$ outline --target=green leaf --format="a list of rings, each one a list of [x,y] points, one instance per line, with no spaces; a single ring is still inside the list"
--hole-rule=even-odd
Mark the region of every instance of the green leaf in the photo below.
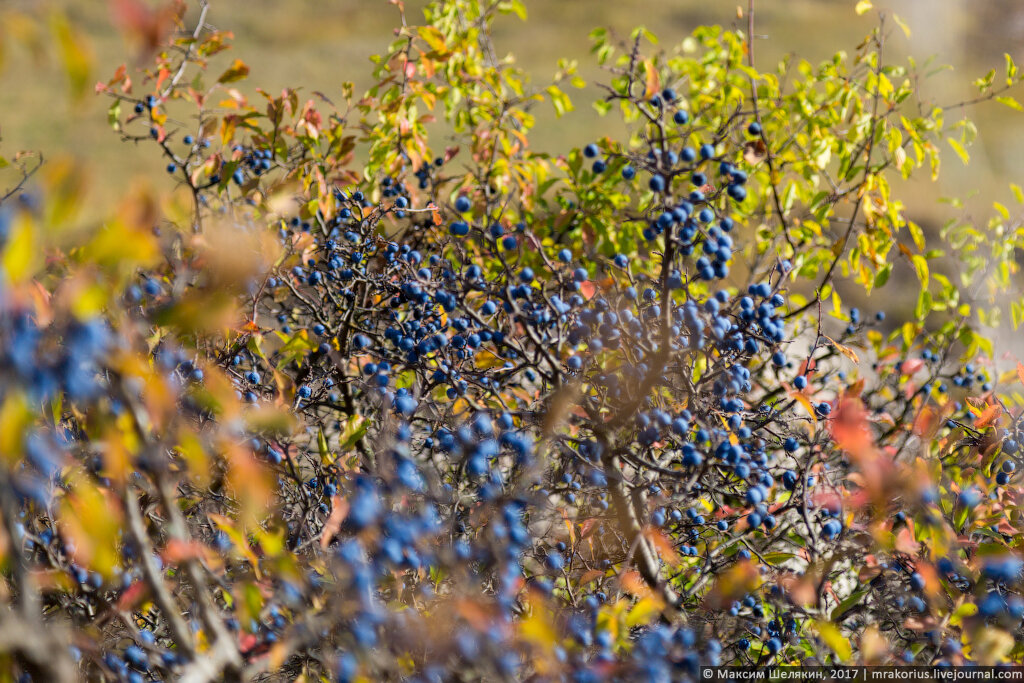
[[[795,554],[788,552],[775,551],[777,552],[771,552],[763,553],[762,556],[769,564],[775,564],[783,562],[793,558]]]
[[[324,464],[329,464],[331,461],[330,454],[325,434],[322,427],[318,431],[317,440],[318,448],[321,460]]]
[[[341,450],[346,451],[350,449],[364,436],[368,429],[369,423],[361,416],[356,415],[349,419],[344,430],[340,436],[339,441],[341,445]]]
[[[932,299],[930,294],[926,289],[922,289],[919,294],[915,309],[915,317],[920,320],[926,317],[932,310]]]
[[[514,13],[520,18],[518,19],[525,21],[527,18],[527,13],[526,8],[522,1],[523,0],[511,0],[508,2],[503,4],[502,11]]]
[[[265,361],[266,361],[266,357],[260,346],[261,339],[263,338],[253,334],[248,340],[246,344],[247,349],[258,357]]]
[[[108,125],[115,131],[119,131],[121,128],[120,122],[121,106],[121,100],[117,99],[111,105],[108,109]]]
[[[877,289],[883,287],[887,282],[891,274],[892,268],[892,263],[886,263],[876,274],[874,278],[873,287]]]
[[[854,592],[833,609],[830,618],[833,622],[839,621],[842,616],[853,607],[870,591],[867,587]]]

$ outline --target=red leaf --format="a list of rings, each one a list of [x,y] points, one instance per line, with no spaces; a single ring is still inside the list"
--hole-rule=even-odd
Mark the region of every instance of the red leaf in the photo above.
[[[816,363],[814,359],[810,359],[802,362],[800,366],[799,374],[806,375],[814,371],[816,367]]]
[[[908,359],[902,363],[901,370],[901,374],[909,376],[914,374],[918,371],[925,365],[925,361],[921,359]]]
[[[833,439],[841,449],[855,457],[862,457],[872,445],[871,433],[868,424],[868,416],[863,404],[859,398],[844,397],[840,400],[836,410],[833,414],[833,419],[829,421],[829,426]]]
[[[120,611],[132,611],[137,604],[143,599],[148,592],[148,587],[143,581],[139,580],[131,584],[119,597],[117,604]]]

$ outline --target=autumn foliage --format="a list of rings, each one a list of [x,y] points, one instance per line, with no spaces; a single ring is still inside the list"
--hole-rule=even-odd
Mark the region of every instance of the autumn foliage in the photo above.
[[[58,164],[37,174],[33,156],[10,159],[18,184],[0,203],[0,559],[0,672],[16,680],[696,680],[703,665],[831,663],[902,664],[1023,663],[1019,425],[1024,368],[988,338],[1003,308],[1017,325],[1019,304],[1006,293],[1018,270],[1011,243],[1024,239],[1007,216],[993,218],[1012,239],[980,243],[964,219],[930,235],[908,218],[897,180],[938,174],[941,144],[966,158],[965,123],[948,121],[914,69],[882,60],[888,32],[908,29],[890,14],[858,48],[817,66],[795,58],[767,70],[753,60],[746,31],[702,26],[677,44],[663,45],[648,31],[593,31],[593,58],[604,70],[596,112],[574,110],[568,90],[587,87],[571,62],[562,62],[553,81],[538,83],[493,47],[492,23],[527,18],[520,0],[433,2],[419,18],[394,0],[395,38],[372,63],[375,85],[363,94],[347,83],[336,92],[263,91],[212,5],[147,7],[125,0],[113,6],[146,61],[118,67],[94,87],[127,154],[160,154],[168,174],[136,186],[94,227],[76,224],[74,171]],[[609,134],[580,149],[536,149],[529,138],[540,106],[562,117],[594,117]],[[917,292],[903,320],[843,302],[884,300],[887,285]],[[1004,80],[980,80],[978,101],[1008,104],[1021,77],[1008,57]],[[65,56],[81,72],[71,33]],[[946,254],[968,266],[953,277]]]

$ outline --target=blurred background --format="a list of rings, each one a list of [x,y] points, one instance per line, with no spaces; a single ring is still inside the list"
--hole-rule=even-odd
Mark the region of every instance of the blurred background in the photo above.
[[[134,4],[128,0],[2,0],[0,14],[20,7],[38,13],[40,6],[59,9],[93,65],[84,96],[70,98],[66,73],[51,49],[28,50],[24,40],[11,40],[14,34],[28,29],[10,22],[0,23],[4,62],[0,75],[0,155],[10,157],[20,149],[38,150],[51,157],[70,152],[87,166],[89,206],[98,216],[134,177],[144,175],[160,183],[164,162],[149,149],[136,149],[120,141],[106,123],[107,98],[91,94],[94,82],[108,79],[120,63],[132,63],[139,51],[115,20],[116,10]],[[912,31],[909,38],[890,20],[889,61],[905,63],[906,56],[952,66],[924,82],[924,95],[950,103],[976,96],[972,81],[994,68],[1001,78],[1005,52],[1024,64],[1024,3],[1005,0],[874,0],[875,8],[859,17],[854,11],[855,0],[759,0],[756,5],[756,66],[767,71],[790,52],[816,63],[841,50],[851,53],[877,23],[879,11],[898,14]],[[399,11],[385,0],[210,0],[209,24],[235,32],[235,48],[225,60],[239,58],[251,65],[250,78],[241,84],[243,92],[259,86],[273,93],[288,85],[336,96],[343,81],[355,81],[358,91],[370,84],[370,55],[387,49]],[[527,0],[528,22],[509,17],[498,22],[496,40],[500,54],[511,52],[539,84],[554,74],[558,58],[576,59],[589,84],[603,76],[590,59],[588,33],[597,26],[624,37],[638,23],[650,28],[666,46],[678,43],[698,25],[712,23],[746,28],[746,20],[737,18],[737,0]],[[967,111],[980,130],[967,169],[947,147],[939,183],[918,180],[905,190],[910,217],[934,231],[954,210],[936,201],[941,197],[975,195],[969,205],[979,224],[987,220],[994,199],[1014,208],[1008,182],[1024,183],[1024,113],[991,102]],[[534,147],[557,154],[589,141],[608,127],[589,106],[601,93],[593,85],[572,93],[578,113],[560,120],[547,105],[539,111]],[[406,0],[411,23],[419,19],[424,0]],[[947,122],[964,114],[955,110],[947,113]]]
[[[875,9],[857,17],[853,0],[760,0],[756,5],[756,55],[759,68],[768,69],[789,52],[817,63],[841,49],[850,53],[877,22],[877,11],[896,12],[911,29],[910,39],[890,20],[889,59],[899,60],[908,55],[953,67],[924,82],[925,93],[953,102],[975,94],[971,82],[994,67],[1001,74],[1004,52],[1024,63],[1024,3],[1001,0],[875,0]],[[370,55],[386,49],[398,20],[397,8],[383,0],[212,0],[208,22],[236,33],[234,54],[253,68],[242,89],[260,87],[272,92],[289,85],[336,95],[343,81],[355,81],[358,90],[370,84]],[[134,176],[163,168],[155,154],[127,149],[105,123],[106,98],[86,94],[76,102],[68,96],[67,78],[58,61],[44,50],[36,54],[7,37],[0,81],[0,153],[8,156],[21,149],[39,150],[50,156],[70,151],[92,167],[90,195],[101,203],[118,195],[120,187]],[[679,42],[699,24],[747,25],[737,18],[737,0],[526,0],[529,16],[527,23],[510,16],[497,24],[498,51],[514,53],[520,64],[540,82],[553,75],[558,58],[576,59],[589,83],[602,76],[589,57],[588,31],[600,25],[623,37],[638,23],[650,28],[666,46]],[[971,206],[988,206],[994,198],[1009,204],[1008,182],[1024,177],[1024,135],[1020,135],[1024,114],[996,104],[986,104],[969,111],[980,131],[968,173],[953,153],[947,153],[940,183],[917,190],[921,199],[976,190],[980,197]],[[132,63],[137,51],[114,19],[119,0],[45,0],[62,11],[92,57],[91,82],[107,78],[122,62]],[[560,120],[544,107],[536,131],[535,146],[557,153],[590,140],[600,130],[601,122],[591,111]],[[914,209],[926,223],[939,219],[943,211],[932,202],[915,202]],[[572,93],[579,110],[601,95],[595,87]],[[38,12],[41,0],[3,0],[9,11],[21,4]],[[419,18],[423,0],[406,0],[411,22]]]

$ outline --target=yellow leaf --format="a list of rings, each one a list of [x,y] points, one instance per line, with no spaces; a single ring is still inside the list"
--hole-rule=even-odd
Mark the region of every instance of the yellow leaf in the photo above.
[[[257,579],[261,579],[259,560],[251,548],[249,543],[245,536],[238,530],[230,519],[224,516],[215,513],[211,513],[207,516],[219,529],[227,535],[232,544],[233,548],[247,560],[249,561],[253,568],[254,573]]]
[[[493,352],[487,349],[483,349],[476,355],[475,360],[476,366],[481,369],[491,369],[491,368],[503,366],[506,361],[503,357],[497,355]]]
[[[871,0],[860,0],[855,7],[855,12],[859,15],[863,15],[874,7]]]
[[[1001,629],[990,627],[978,629],[977,633],[972,634],[970,648],[970,652],[980,664],[991,666],[1003,661],[1006,656],[1014,646],[1014,639],[1012,635]]]
[[[641,625],[650,623],[661,611],[664,607],[664,602],[656,596],[652,595],[640,600],[632,607],[626,617],[626,625],[631,628]]]
[[[249,68],[245,63],[237,58],[232,65],[219,76],[218,83],[228,83],[243,80],[249,75]]]
[[[436,52],[439,56],[443,56],[447,55],[449,51],[446,44],[445,38],[441,31],[435,27],[431,26],[425,26],[417,28],[418,36],[426,42],[432,51]]]
[[[965,602],[956,609],[951,617],[949,622],[951,626],[960,626],[965,618],[973,616],[978,612],[978,608],[975,603]]]
[[[815,624],[819,634],[822,639],[841,661],[845,662],[849,660],[852,655],[852,649],[849,642],[835,625],[826,621],[816,621]]]
[[[969,156],[966,150],[959,142],[952,138],[948,138],[947,141],[965,165],[969,163]]]
[[[822,335],[838,350],[845,356],[854,362],[859,364],[859,358],[855,352],[849,348],[833,340],[826,335]]]
[[[558,641],[558,636],[546,615],[542,604],[536,603],[528,616],[520,622],[520,634],[524,640],[545,651],[551,650]]]
[[[99,489],[83,478],[76,478],[73,483],[70,491],[61,502],[59,516],[61,528],[73,544],[73,557],[76,562],[109,578],[113,576],[114,568],[118,566],[120,559],[119,543],[121,539],[120,510],[115,498],[105,489]]]
[[[815,418],[816,414],[813,406],[808,398],[802,392],[791,392],[789,397],[801,404],[811,417]],[[810,425],[813,433],[815,421],[811,420]]]
[[[75,291],[71,304],[71,308],[76,317],[80,319],[88,319],[98,314],[103,310],[107,303],[107,291],[95,283],[83,287]]]
[[[67,17],[57,12],[51,18],[51,27],[60,51],[61,60],[71,89],[72,96],[77,100],[82,98],[89,90],[93,61],[93,54],[89,47],[83,40],[82,32],[74,29]]]
[[[621,599],[613,603],[608,603],[603,606],[597,616],[597,622],[598,628],[602,631],[606,631],[612,636],[612,642],[617,641],[620,633],[620,615],[628,603],[626,600]]]
[[[18,393],[12,393],[6,397],[0,411],[0,456],[12,464],[20,457],[22,450],[22,440],[25,433],[32,421],[32,415],[23,396]]]
[[[909,27],[900,16],[896,14],[891,14],[894,21],[901,29],[905,35],[905,37],[910,38],[911,34]]]
[[[127,278],[140,267],[145,267],[154,264],[159,256],[159,248],[151,231],[146,231],[139,227],[132,226],[121,220],[114,220],[97,232],[90,242],[83,247],[80,254],[83,261],[98,264],[109,272],[123,279]]]
[[[12,283],[19,283],[30,277],[33,273],[39,253],[31,220],[27,213],[22,212],[12,229],[2,259],[3,267],[6,271]]]

